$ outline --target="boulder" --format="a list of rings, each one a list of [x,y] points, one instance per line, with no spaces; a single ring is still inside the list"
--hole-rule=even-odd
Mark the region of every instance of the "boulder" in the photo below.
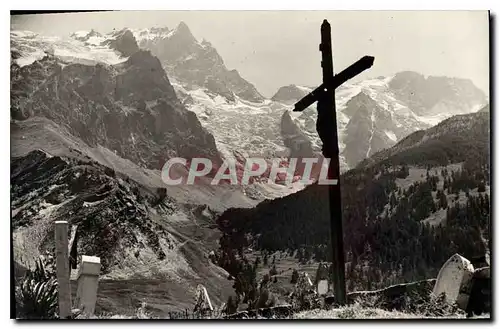
[[[491,312],[491,286],[490,267],[484,267],[475,270],[473,276],[471,284],[471,289],[467,307],[466,312],[469,317],[473,315],[478,315]]]

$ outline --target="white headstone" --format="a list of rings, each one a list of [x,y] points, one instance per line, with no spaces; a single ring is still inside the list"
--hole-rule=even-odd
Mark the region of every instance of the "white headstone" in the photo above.
[[[319,295],[326,295],[328,292],[328,286],[329,288],[328,280],[320,280],[318,283],[317,287],[317,291]]]
[[[474,272],[474,268],[470,261],[463,257],[457,254],[455,254],[447,260],[447,261],[442,267],[439,273],[433,290],[433,295],[438,296],[445,292],[446,300],[450,303],[456,303],[460,308],[465,309],[467,306],[470,290],[470,284]]]
[[[89,256],[83,255],[77,278],[78,284],[76,307],[81,310],[83,314],[90,315],[94,314],[97,299],[98,283],[101,266],[99,257]]]
[[[68,221],[55,221],[55,236],[56,258],[56,270],[58,285],[58,296],[59,318],[64,319],[71,317],[71,297],[70,274],[68,247]]]

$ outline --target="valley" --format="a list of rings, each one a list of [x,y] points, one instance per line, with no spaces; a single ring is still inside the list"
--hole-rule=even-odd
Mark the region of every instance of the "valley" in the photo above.
[[[28,31],[11,31],[11,220],[16,268],[32,268],[38,258],[54,251],[54,221],[66,219],[78,234],[77,255],[95,255],[101,258],[102,272],[96,311],[100,314],[132,314],[146,301],[148,311],[158,317],[194,308],[197,284],[204,284],[217,308],[228,301],[229,296],[241,295],[240,310],[249,304],[263,278],[278,304],[288,303],[295,284],[290,282],[294,271],[305,272],[314,280],[319,263],[330,263],[329,222],[326,186],[317,185],[258,183],[246,186],[205,184],[168,186],[161,179],[161,168],[168,159],[206,157],[217,163],[232,161],[241,167],[251,157],[273,158],[316,157],[321,154],[321,142],[316,132],[316,105],[298,114],[291,111],[295,102],[313,89],[299,84],[280,87],[268,100],[236,70],[227,68],[213,44],[206,40],[198,41],[184,22],[173,28],[123,29],[104,34],[93,30],[74,32],[65,37],[47,36]],[[394,284],[435,278],[442,264],[456,252],[473,259],[490,251],[490,113],[488,97],[468,79],[426,76],[405,70],[394,75],[344,84],[336,92],[347,281],[348,292],[379,289]]]

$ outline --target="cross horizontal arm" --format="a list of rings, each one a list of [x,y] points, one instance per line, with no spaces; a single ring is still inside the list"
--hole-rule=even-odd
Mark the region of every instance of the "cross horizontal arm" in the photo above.
[[[338,87],[348,80],[354,77],[372,66],[374,62],[374,57],[370,56],[364,56],[356,62],[338,74],[332,77],[332,79],[326,83],[322,84],[295,104],[293,111],[302,111],[311,105],[321,97],[324,93],[326,89],[334,89]]]

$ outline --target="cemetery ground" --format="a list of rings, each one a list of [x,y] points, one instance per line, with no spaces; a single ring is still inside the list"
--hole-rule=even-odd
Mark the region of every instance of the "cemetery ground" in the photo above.
[[[176,292],[164,277],[159,279],[99,280],[99,287],[97,295],[97,305],[95,315],[80,315],[77,319],[201,319],[223,319],[225,315],[219,310],[222,304],[215,294],[216,287],[207,282],[201,282],[206,285],[215,310],[209,315],[201,315],[193,313],[193,300],[181,289]],[[283,317],[275,316],[270,318],[285,319],[466,319],[466,314],[461,310],[451,307],[443,307],[430,301],[421,305],[419,310],[401,309],[397,310],[388,308],[381,305],[381,297],[374,291],[361,293],[353,300],[349,299],[349,304],[343,307],[333,307],[324,304],[318,307],[302,311],[294,310],[292,314]],[[311,261],[300,264],[293,255],[277,252],[268,256],[267,265],[261,263],[258,267],[257,280],[259,281],[273,269],[277,269],[269,287],[270,291],[279,296],[276,305],[287,304],[287,295],[294,289],[294,285],[290,282],[294,268],[300,273],[306,272],[313,281],[318,267],[318,262]],[[71,286],[72,300],[76,297],[77,289],[77,282],[72,274]],[[253,261],[260,256],[260,252],[248,252],[247,257]],[[482,314],[471,319],[490,319],[490,314]],[[169,312],[173,309],[183,308],[186,312]],[[258,319],[263,317],[249,315],[249,319]],[[429,309],[433,309],[433,314],[429,314]],[[429,286],[435,284],[432,279]],[[240,312],[246,305],[241,305]]]
[[[91,318],[98,319],[160,319],[179,318],[184,319],[201,318],[192,312],[194,302],[190,299],[173,299],[165,303],[165,296],[171,294],[182,296],[182,291],[173,292],[163,280],[105,280],[99,283],[99,296],[100,312]],[[467,319],[466,314],[463,310],[433,301],[427,301],[420,305],[417,311],[413,309],[390,309],[382,305],[381,298],[372,291],[365,295],[362,293],[347,305],[342,307],[335,307],[324,305],[309,310],[295,311],[292,315],[284,317],[274,317],[284,319]],[[294,285],[291,281],[293,271],[296,270],[300,273],[307,273],[313,283],[319,263],[312,260],[301,263],[292,255],[281,252],[270,253],[266,264],[263,263],[261,252],[247,251],[246,256],[253,264],[258,256],[261,260],[257,270],[257,282],[272,270],[274,274],[269,285],[269,291],[277,296],[277,305],[289,304],[287,296],[294,290]],[[221,306],[216,303],[212,314],[200,317],[208,319],[222,319],[225,315],[216,310]],[[186,309],[186,313],[179,312],[174,318],[168,311],[171,303],[181,303],[175,305],[177,309],[180,305]],[[486,320],[490,319],[490,314],[473,315],[470,319]],[[116,295],[120,295],[124,302],[119,305],[113,305]],[[214,294],[209,288],[208,292],[213,301]],[[239,310],[245,309],[246,304],[241,304]],[[109,305],[109,310],[114,309],[113,313],[106,311],[108,307],[104,306]],[[256,316],[248,318],[258,319],[263,317]],[[431,280],[430,286],[434,286],[434,280]]]

